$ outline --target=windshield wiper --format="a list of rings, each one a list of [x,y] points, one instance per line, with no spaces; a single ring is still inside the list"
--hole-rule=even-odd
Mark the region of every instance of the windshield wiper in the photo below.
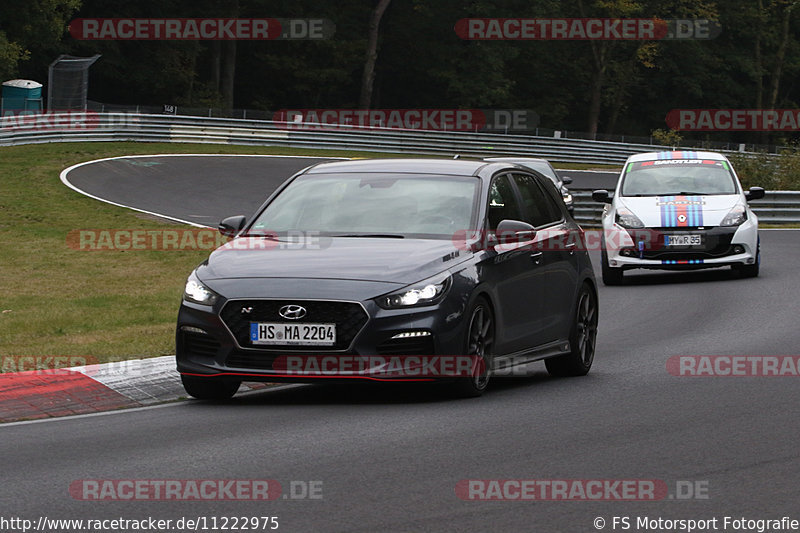
[[[332,237],[353,237],[376,238],[394,238],[403,239],[405,236],[398,234],[378,234],[361,233],[357,234],[333,234]]]

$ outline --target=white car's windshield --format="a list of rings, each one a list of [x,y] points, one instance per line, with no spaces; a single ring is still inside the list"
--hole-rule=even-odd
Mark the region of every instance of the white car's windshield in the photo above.
[[[687,194],[698,195],[714,195],[737,194],[737,187],[727,162],[718,160],[679,159],[675,160],[644,161],[631,163],[626,167],[621,189],[621,196],[662,196]]]
[[[475,226],[480,180],[474,177],[452,176],[422,176],[375,174],[341,174],[337,175],[302,175],[289,185],[261,214],[250,229],[250,233],[299,231],[344,236],[378,236],[451,238],[455,231]]]

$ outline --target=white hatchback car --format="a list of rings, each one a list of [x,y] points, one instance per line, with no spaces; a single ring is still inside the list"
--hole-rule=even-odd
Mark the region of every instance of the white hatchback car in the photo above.
[[[757,218],[748,205],[748,201],[764,197],[764,189],[756,186],[744,191],[730,162],[725,156],[714,152],[674,151],[637,154],[628,158],[622,170],[613,197],[605,190],[594,191],[592,196],[595,201],[607,203],[602,218],[603,234],[602,275],[605,285],[622,284],[624,271],[633,268],[680,270],[730,266],[746,277],[755,277],[759,274],[760,256]]]

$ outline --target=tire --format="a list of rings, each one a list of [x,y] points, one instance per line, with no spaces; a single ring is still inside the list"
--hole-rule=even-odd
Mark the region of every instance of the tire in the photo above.
[[[458,378],[453,385],[455,395],[464,398],[481,396],[488,386],[491,375],[491,365],[492,359],[491,355],[494,345],[495,326],[493,313],[489,304],[485,298],[479,297],[468,312],[469,320],[465,337],[465,355],[477,356],[479,362],[473,370],[473,375],[468,378]]]
[[[181,375],[181,378],[184,388],[189,395],[197,399],[204,400],[214,400],[218,401],[231,399],[239,388],[241,381],[221,378],[217,377],[202,377]]]
[[[582,376],[588,373],[592,365],[595,354],[598,314],[597,296],[590,286],[584,283],[578,296],[574,319],[570,334],[570,343],[571,351],[566,354],[544,360],[548,373],[552,376]]]
[[[608,286],[622,285],[624,281],[624,273],[623,269],[609,266],[607,253],[604,249],[601,254],[602,279],[604,284]]]
[[[738,267],[738,270],[742,278],[753,278],[759,276],[760,264],[760,242],[757,246],[756,262],[752,265],[743,265]]]

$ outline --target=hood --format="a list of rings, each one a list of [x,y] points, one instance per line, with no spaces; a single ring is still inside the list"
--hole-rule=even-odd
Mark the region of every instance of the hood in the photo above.
[[[241,278],[291,278],[370,281],[407,285],[439,273],[464,260],[470,253],[459,247],[451,240],[443,240],[347,237],[320,237],[302,242],[297,240],[271,239],[260,237],[240,237],[215,250],[206,263],[197,268],[197,275],[202,280],[211,280]]]
[[[659,196],[637,197],[621,197],[616,204],[616,209],[626,208],[639,218],[646,227],[711,226],[718,226],[734,206],[741,201],[741,196],[737,194],[727,195]]]

